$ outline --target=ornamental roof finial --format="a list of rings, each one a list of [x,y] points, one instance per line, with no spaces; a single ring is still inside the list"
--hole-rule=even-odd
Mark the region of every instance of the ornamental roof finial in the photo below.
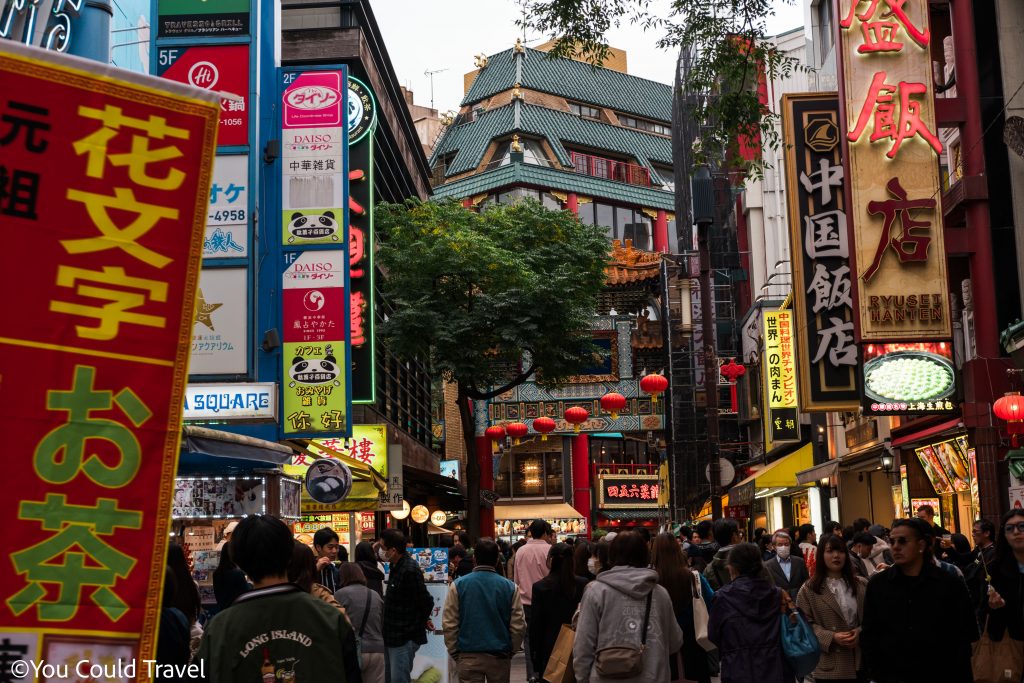
[[[523,151],[523,147],[520,143],[518,134],[513,134],[512,139],[509,151],[519,153]]]
[[[520,38],[517,37],[516,42],[514,48],[514,53],[521,54],[525,54],[525,48]]]

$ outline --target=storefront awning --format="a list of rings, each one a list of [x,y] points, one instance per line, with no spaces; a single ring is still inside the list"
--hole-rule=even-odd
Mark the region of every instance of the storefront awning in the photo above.
[[[465,510],[466,502],[460,483],[451,477],[446,477],[436,473],[405,465],[403,471],[405,498],[413,505],[420,503],[428,503],[445,510]]]
[[[495,505],[494,510],[495,520],[521,520],[544,519],[582,519],[582,515],[570,505],[564,502],[553,502],[551,503],[515,505],[508,504],[504,505]]]
[[[657,519],[659,515],[659,509],[646,509],[644,510],[600,510],[598,515],[609,520],[628,521],[636,521]]]
[[[796,479],[798,484],[814,484],[827,477],[835,476],[838,470],[838,460],[831,460],[826,462],[796,473]]]
[[[798,485],[796,473],[811,468],[813,464],[813,444],[806,444],[797,450],[775,461],[733,486],[729,492],[730,502],[735,505],[747,505],[751,503],[757,490],[774,489],[784,489]]]
[[[900,436],[892,440],[891,445],[893,448],[925,441],[934,436],[959,427],[962,422],[962,418],[957,417],[922,430],[908,434]]]
[[[178,474],[183,475],[216,472],[220,474],[236,474],[259,469],[272,469],[290,462],[292,449],[277,443],[236,433],[189,425],[182,427],[181,454],[179,461]]]

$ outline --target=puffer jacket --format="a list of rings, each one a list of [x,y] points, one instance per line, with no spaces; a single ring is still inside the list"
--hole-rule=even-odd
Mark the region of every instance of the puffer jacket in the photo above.
[[[601,573],[587,588],[583,595],[573,651],[573,663],[576,680],[580,683],[603,683],[612,679],[605,679],[598,674],[595,662],[598,652],[608,647],[640,643],[647,598],[651,594],[651,606],[646,639],[646,652],[643,658],[643,672],[633,679],[614,679],[618,683],[625,681],[663,683],[670,680],[669,657],[681,648],[684,636],[675,617],[671,599],[665,589],[657,583],[657,573],[652,569],[629,567],[614,567]]]
[[[743,576],[716,592],[710,613],[708,630],[709,638],[718,648],[721,660],[721,683],[788,683],[794,680],[782,654],[780,627],[782,591],[765,578]]]
[[[876,567],[882,563],[890,565],[894,562],[891,553],[891,549],[888,543],[881,539],[876,537],[876,543],[872,548],[868,558],[864,561],[872,563],[872,567]]]

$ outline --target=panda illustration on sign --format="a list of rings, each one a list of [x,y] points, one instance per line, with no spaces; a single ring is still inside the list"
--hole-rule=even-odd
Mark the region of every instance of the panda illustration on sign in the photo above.
[[[287,241],[292,244],[296,238],[307,239],[316,239],[329,237],[334,241],[339,241],[339,226],[332,211],[326,211],[321,214],[307,215],[297,211],[292,214],[288,224],[288,230],[290,234]]]
[[[294,388],[297,383],[304,384],[320,384],[331,383],[335,386],[341,386],[338,378],[340,374],[340,369],[334,356],[332,347],[329,343],[325,348],[325,358],[305,360],[302,356],[296,356],[293,360],[289,372],[290,381],[289,388]]]

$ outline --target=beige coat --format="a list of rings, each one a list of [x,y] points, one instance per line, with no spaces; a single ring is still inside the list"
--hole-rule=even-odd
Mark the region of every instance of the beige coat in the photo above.
[[[797,605],[811,625],[819,641],[822,653],[818,665],[813,674],[815,680],[854,679],[860,666],[860,647],[849,649],[841,647],[833,641],[834,633],[853,630],[853,626],[847,623],[835,598],[824,584],[821,593],[814,593],[809,580],[800,590],[797,597]],[[867,580],[856,576],[857,586],[856,599],[857,603],[858,621],[862,619]]]

